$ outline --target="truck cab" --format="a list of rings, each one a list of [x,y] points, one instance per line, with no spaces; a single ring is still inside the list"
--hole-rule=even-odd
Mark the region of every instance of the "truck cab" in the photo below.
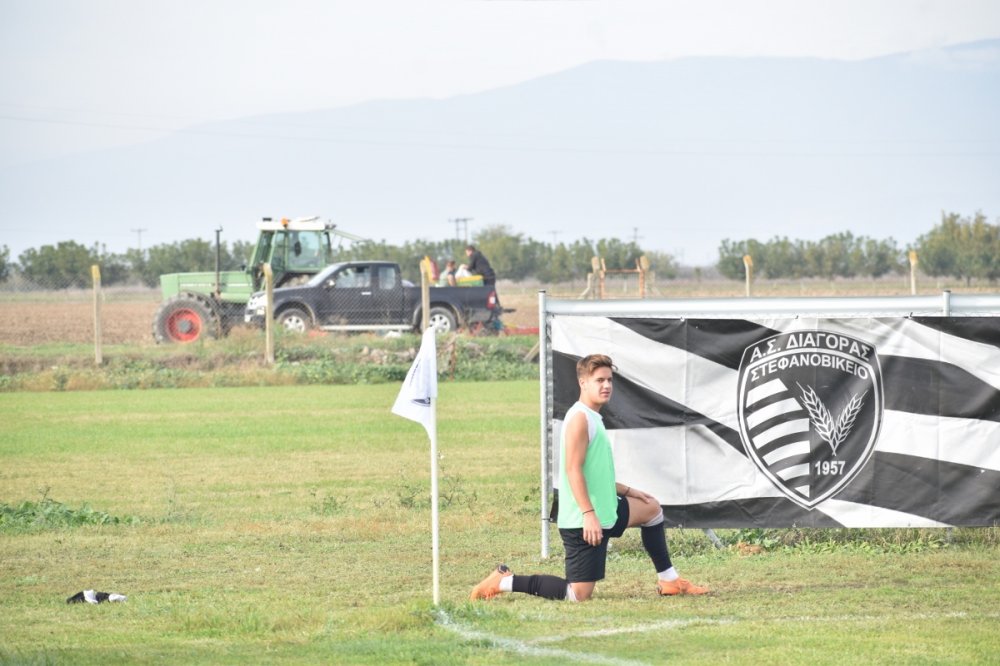
[[[316,318],[320,325],[334,325],[347,322],[361,326],[372,325],[389,325],[402,319],[406,303],[398,264],[386,262],[349,262],[335,265],[320,274],[325,298],[316,298]]]
[[[274,289],[274,319],[286,330],[301,332],[311,329],[334,331],[404,331],[418,328],[423,315],[420,288],[403,281],[398,264],[387,261],[350,261],[331,265],[302,285]],[[430,291],[429,321],[441,333],[488,322],[497,323],[502,310],[493,287],[433,287]],[[267,313],[266,294],[258,291],[248,302],[244,319],[247,324],[262,326]]]

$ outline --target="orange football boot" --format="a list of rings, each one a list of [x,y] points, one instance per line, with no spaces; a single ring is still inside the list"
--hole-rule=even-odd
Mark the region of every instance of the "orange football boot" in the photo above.
[[[482,581],[474,587],[470,595],[470,600],[485,599],[490,599],[501,594],[500,585],[500,580],[514,574],[505,564],[499,564],[495,570]]]

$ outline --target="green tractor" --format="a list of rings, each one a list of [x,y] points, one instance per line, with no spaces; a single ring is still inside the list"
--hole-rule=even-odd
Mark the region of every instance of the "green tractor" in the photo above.
[[[200,339],[225,336],[234,324],[242,322],[246,303],[252,294],[264,288],[263,264],[270,263],[275,287],[300,284],[332,262],[334,237],[356,241],[364,238],[335,229],[334,225],[311,216],[307,218],[273,220],[265,217],[257,225],[259,234],[251,262],[238,271],[220,271],[220,253],[219,236],[221,228],[216,230],[216,267],[214,272],[173,273],[160,276],[163,301],[153,319],[153,335],[158,343],[189,343]]]

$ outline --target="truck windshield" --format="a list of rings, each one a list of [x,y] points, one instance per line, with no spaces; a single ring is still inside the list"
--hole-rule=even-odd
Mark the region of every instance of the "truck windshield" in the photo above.
[[[310,278],[306,284],[314,287],[322,284],[334,274],[344,263],[338,263],[329,266]]]

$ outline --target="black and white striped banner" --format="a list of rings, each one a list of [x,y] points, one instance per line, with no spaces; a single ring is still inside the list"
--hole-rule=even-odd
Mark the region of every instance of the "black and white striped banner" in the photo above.
[[[889,527],[982,526],[1000,523],[1000,317],[954,317],[725,319],[621,318],[576,315],[551,317],[551,336],[555,443],[567,408],[579,397],[574,362],[588,353],[608,353],[617,366],[613,399],[602,413],[614,446],[618,480],[659,497],[669,524],[691,527]]]

